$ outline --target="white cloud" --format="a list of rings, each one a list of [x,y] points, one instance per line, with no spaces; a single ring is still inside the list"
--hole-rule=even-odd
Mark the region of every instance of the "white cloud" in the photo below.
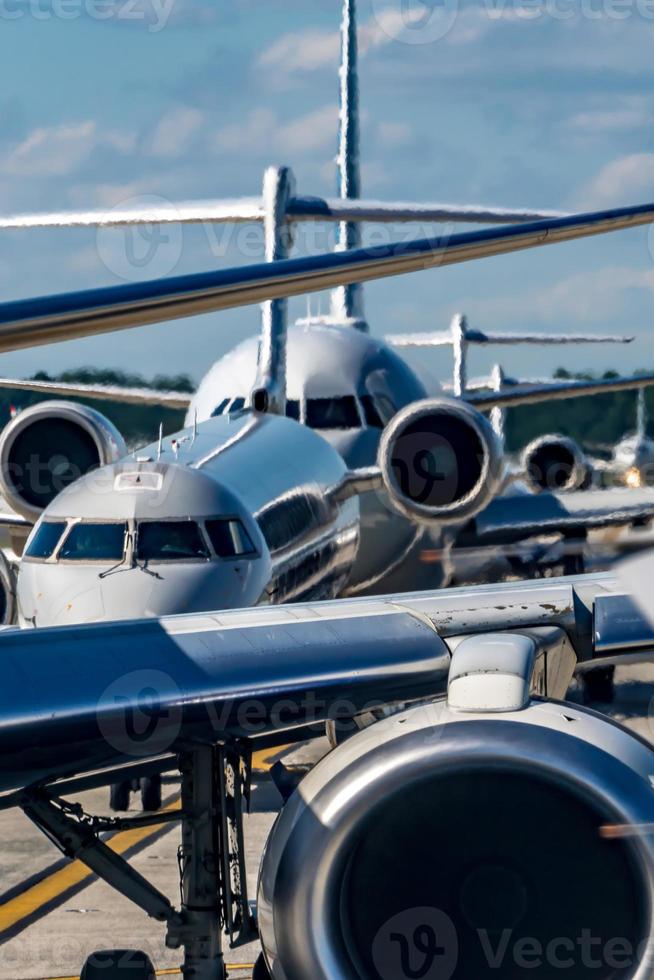
[[[408,123],[389,121],[384,121],[378,124],[377,129],[380,141],[384,147],[391,147],[405,145],[410,140],[412,131],[411,127]]]
[[[654,153],[636,153],[619,158],[604,166],[595,177],[590,180],[583,189],[581,196],[584,207],[599,207],[636,201],[644,195],[654,195]]]
[[[337,107],[331,104],[287,122],[281,122],[270,109],[254,109],[242,122],[223,127],[215,132],[211,139],[214,150],[233,153],[250,152],[253,145],[266,145],[272,152],[294,154],[309,153],[331,146],[335,148],[338,113]]]
[[[100,131],[95,121],[87,120],[79,123],[69,123],[51,127],[40,127],[35,129],[24,139],[12,148],[0,163],[0,168],[5,174],[20,176],[65,176],[76,170],[89,156],[93,150],[100,146],[110,147],[122,153],[130,152],[135,144],[135,136],[117,131]]]
[[[545,323],[557,321],[567,324],[596,324],[598,319],[619,318],[624,311],[627,294],[637,290],[654,296],[654,268],[635,268],[624,266],[609,266],[600,269],[575,273],[542,289],[516,292],[505,296],[467,301],[466,312],[473,318],[484,318],[485,322],[516,319],[522,323],[524,312],[527,308],[533,317]]]
[[[600,133],[638,128],[652,123],[653,115],[645,100],[639,97],[624,99],[615,107],[611,109],[605,105],[598,108],[577,113],[566,123],[570,128],[588,133]]]
[[[190,107],[180,106],[172,109],[162,117],[156,127],[151,140],[150,151],[153,155],[163,157],[174,157],[182,155],[187,149],[188,142],[198,131],[204,122],[204,115],[200,110]]]

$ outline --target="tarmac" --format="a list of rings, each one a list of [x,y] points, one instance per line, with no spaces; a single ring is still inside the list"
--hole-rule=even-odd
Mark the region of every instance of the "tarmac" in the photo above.
[[[179,976],[180,951],[165,949],[165,927],[147,916],[97,878],[79,862],[68,862],[19,810],[0,812],[0,980],[77,980],[84,960],[96,949],[131,948],[146,950],[160,976]],[[289,751],[280,748],[257,754],[251,812],[245,819],[249,896],[254,899],[260,857],[271,827],[282,801],[268,770],[278,757],[291,764],[314,763],[329,749],[325,739]],[[179,825],[175,824],[119,832],[111,838],[110,846],[130,858],[130,863],[178,906],[179,886],[177,859]],[[616,700],[611,706],[595,705],[654,742],[654,719],[651,714],[654,695],[654,664],[621,667],[616,674]],[[259,951],[256,942],[235,950],[224,950],[231,980],[248,979]],[[88,813],[109,813],[107,789],[87,793],[79,799]],[[164,806],[178,806],[178,782],[171,776],[164,785]],[[138,799],[133,797],[132,808],[136,814]],[[579,697],[573,688],[570,699]]]

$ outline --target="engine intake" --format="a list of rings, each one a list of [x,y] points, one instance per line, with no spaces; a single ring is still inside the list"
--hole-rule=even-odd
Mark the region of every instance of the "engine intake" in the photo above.
[[[438,524],[458,522],[474,516],[492,499],[499,487],[502,465],[502,453],[499,441],[486,418],[468,404],[444,397],[416,402],[398,413],[386,428],[381,440],[378,459],[387,492],[395,509],[412,519],[428,524]]]
[[[443,704],[421,706],[374,725],[329,754],[302,782],[275,824],[265,852],[259,886],[259,925],[265,957],[274,980],[391,980],[402,977],[523,980],[526,971],[539,980],[560,977],[564,966],[572,977],[641,978],[651,975],[647,944],[652,928],[654,849],[649,835],[607,839],[605,825],[650,822],[654,814],[654,797],[649,779],[654,752],[625,730],[587,710],[542,701],[518,712],[479,716],[451,711]]]
[[[81,476],[95,468],[117,460],[127,452],[121,434],[108,419],[94,409],[63,401],[50,401],[32,407],[20,413],[6,427],[0,437],[0,490],[11,507],[27,520],[36,521],[43,510],[65,488]]]
[[[524,450],[522,458],[522,466],[530,485],[537,490],[562,490],[566,491],[587,488],[592,480],[592,466],[576,442],[568,437],[556,434],[539,437],[531,442]]]

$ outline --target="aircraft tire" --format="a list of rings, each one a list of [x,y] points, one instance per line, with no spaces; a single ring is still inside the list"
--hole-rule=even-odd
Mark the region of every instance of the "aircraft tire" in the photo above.
[[[154,967],[148,955],[140,950],[124,950],[106,950],[94,952],[86,961],[81,973],[80,980],[124,980],[127,974],[131,980],[155,980],[155,972]]]
[[[161,809],[162,801],[162,786],[160,774],[155,776],[142,778],[140,782],[142,809],[148,812],[155,812]]]
[[[252,980],[272,980],[264,959],[263,954],[259,954],[254,966],[252,976]]]
[[[122,812],[128,810],[130,801],[131,785],[130,781],[124,781],[110,785],[110,807],[113,812]]]

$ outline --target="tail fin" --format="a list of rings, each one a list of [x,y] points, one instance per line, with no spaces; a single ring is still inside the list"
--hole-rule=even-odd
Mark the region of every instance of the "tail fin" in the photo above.
[[[339,194],[341,199],[359,199],[361,192],[359,106],[357,22],[356,17],[356,0],[344,0],[341,30],[340,107],[338,166]],[[369,329],[364,317],[363,288],[360,283],[336,287],[332,294],[331,320],[348,324],[364,331]],[[342,220],[338,225],[337,252],[359,247],[361,243],[360,223]]]

